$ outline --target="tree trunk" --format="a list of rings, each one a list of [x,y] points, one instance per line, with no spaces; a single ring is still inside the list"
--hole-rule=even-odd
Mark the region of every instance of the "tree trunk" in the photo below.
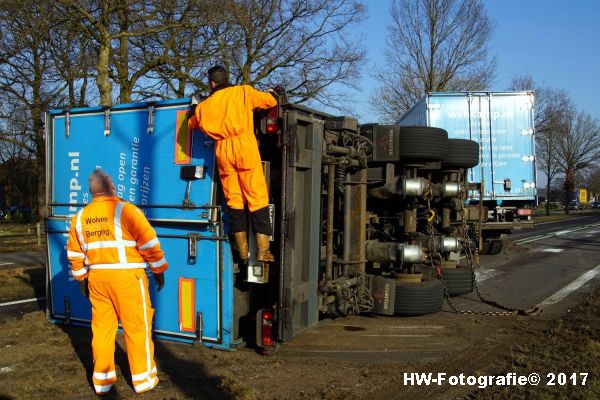
[[[35,196],[32,196],[32,207],[31,207],[34,219],[42,219],[46,217],[47,212],[45,197],[45,187],[46,170],[45,159],[46,161],[44,134],[44,114],[41,106],[34,106],[31,110],[34,134],[35,134],[36,152],[35,168],[36,176],[36,191]]]
[[[112,106],[112,85],[108,74],[110,59],[110,53],[111,49],[110,44],[110,35],[104,35],[102,41],[99,45],[97,69],[98,68],[96,80],[100,96],[100,105],[108,107]]]
[[[550,214],[550,203],[551,183],[551,179],[547,174],[547,182],[546,189],[547,187],[546,202],[546,216],[549,216]]]
[[[131,102],[131,96],[133,87],[133,83],[129,79],[129,39],[126,35],[119,38],[118,60],[116,65],[118,74],[118,81],[120,93],[119,96],[119,103],[122,104]],[[121,32],[127,32],[129,29],[129,21],[126,6],[118,10],[119,27]]]
[[[569,215],[569,210],[575,187],[575,172],[573,167],[569,166],[568,165],[565,177],[564,189],[565,193],[565,213]]]

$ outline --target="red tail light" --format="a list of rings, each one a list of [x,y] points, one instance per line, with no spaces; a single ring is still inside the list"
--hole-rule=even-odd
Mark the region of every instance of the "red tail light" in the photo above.
[[[524,209],[519,209],[517,210],[517,214],[520,216],[532,216],[533,214],[533,210],[528,208],[522,208]]]
[[[279,106],[277,105],[269,109],[268,109],[266,117],[266,133],[273,134],[278,133],[279,129]]]
[[[265,310],[262,312],[261,329],[261,341],[263,346],[269,347],[273,346],[273,312]]]

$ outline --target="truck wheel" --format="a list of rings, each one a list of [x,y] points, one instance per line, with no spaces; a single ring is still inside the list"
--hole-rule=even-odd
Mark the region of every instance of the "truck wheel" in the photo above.
[[[440,128],[426,127],[409,127],[401,126],[399,136],[399,157],[401,162],[420,162],[439,161],[443,160],[447,150],[447,144],[448,140],[446,131]]]
[[[503,247],[503,241],[501,240],[495,240],[491,242],[491,244],[489,254],[491,255],[495,255],[499,254],[502,251]]]
[[[472,271],[468,268],[459,267],[455,268],[442,268],[442,278],[448,291],[449,296],[455,296],[469,293],[473,291]]]
[[[409,316],[413,316],[434,313],[442,309],[443,301],[443,287],[440,281],[436,279],[434,280],[417,283],[402,283],[396,282],[395,302],[394,307],[395,314]]]
[[[442,168],[471,168],[477,166],[479,163],[479,144],[475,141],[464,139],[448,139],[447,146],[447,150],[442,161]]]

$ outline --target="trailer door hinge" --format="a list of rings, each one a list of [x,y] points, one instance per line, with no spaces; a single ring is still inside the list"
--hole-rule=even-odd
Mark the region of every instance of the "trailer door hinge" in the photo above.
[[[523,162],[527,162],[530,161],[530,162],[534,161],[535,157],[534,155],[531,155],[527,156],[523,156],[522,159]]]
[[[533,129],[522,129],[520,132],[521,135],[524,136],[529,135],[533,135],[534,133]]]
[[[104,126],[104,136],[109,136],[111,132],[110,131],[110,121],[111,117],[110,110],[108,107],[104,112],[105,123]]]
[[[199,238],[199,235],[194,233],[190,233],[188,236],[188,264],[195,264],[196,259],[197,255],[197,242]]]
[[[65,134],[66,138],[69,138],[70,134],[70,111],[67,107],[65,114]]]
[[[155,108],[154,103],[150,103],[149,107],[148,108],[148,117],[147,134],[151,135],[154,131],[154,116]]]

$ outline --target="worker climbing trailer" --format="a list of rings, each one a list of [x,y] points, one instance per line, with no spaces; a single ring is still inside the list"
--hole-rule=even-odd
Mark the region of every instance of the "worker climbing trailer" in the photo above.
[[[200,341],[209,346],[228,348],[232,347],[233,317],[233,265],[221,215],[214,160],[213,141],[203,136],[193,140],[186,124],[190,99],[120,105],[111,108],[84,108],[48,112],[46,129],[47,147],[47,203],[49,212],[46,220],[48,261],[48,315],[53,321],[87,325],[91,319],[90,302],[80,294],[78,283],[71,277],[65,249],[71,217],[90,200],[87,178],[95,168],[100,167],[113,177],[118,196],[142,209],[156,231],[170,266],[166,272],[164,289],[158,294],[151,278],[150,292],[155,309],[154,331],[157,336],[186,341]]]
[[[437,128],[371,124],[360,126],[354,118],[334,116],[288,102],[282,90],[278,96],[278,106],[255,116],[255,126],[268,188],[273,226],[271,249],[276,258],[273,264],[258,263],[253,253],[255,246],[250,242],[250,259],[247,265],[240,261],[231,244],[224,205],[214,162],[214,142],[199,132],[193,132],[187,127],[190,99],[114,106],[110,109],[92,108],[52,111],[47,117],[48,287],[48,315],[54,321],[89,325],[91,314],[89,301],[80,294],[77,282],[70,278],[65,248],[71,216],[91,200],[87,190],[87,175],[98,166],[114,177],[118,196],[142,209],[156,231],[170,266],[165,275],[165,288],[158,294],[152,282],[150,292],[155,309],[154,332],[160,337],[191,342],[199,341],[208,346],[230,349],[244,342],[270,348],[317,324],[323,316],[342,316],[367,312],[390,315],[421,315],[441,310],[444,296],[462,294],[472,291],[472,271],[457,266],[461,254],[468,254],[475,241],[472,221],[478,218],[463,205],[468,191],[481,188],[467,181],[467,170],[478,164],[479,144],[465,139],[449,139],[446,131]],[[460,148],[459,153],[448,153],[448,148]]]

